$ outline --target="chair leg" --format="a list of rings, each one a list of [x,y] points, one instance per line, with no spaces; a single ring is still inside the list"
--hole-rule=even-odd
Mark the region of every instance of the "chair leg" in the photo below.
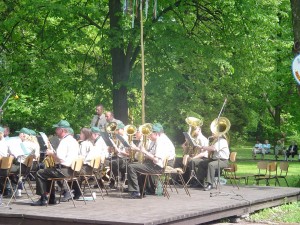
[[[145,178],[143,186],[143,189],[141,194],[141,198],[142,200],[144,193],[146,184],[148,177],[148,173],[147,175],[146,173]]]
[[[289,187],[288,183],[285,177],[284,178],[284,179],[287,185],[287,187]]]
[[[96,177],[94,176],[92,176],[92,177],[96,183],[101,194],[103,200],[104,200],[103,191]]]
[[[89,183],[88,180],[89,177],[87,176],[83,176],[85,181],[84,188],[83,192],[79,186],[81,193],[82,194],[83,193],[85,189],[85,185],[87,184],[91,195],[93,199],[93,201],[95,201],[94,196],[93,196],[91,188]]]
[[[167,188],[165,184],[159,175],[158,177],[157,175],[158,181],[160,181],[163,189],[164,195],[165,196],[169,199],[170,196],[167,190]]]
[[[187,195],[189,195],[191,197],[190,193],[189,192],[188,188],[181,174],[178,174],[179,178],[182,183],[184,189]]]
[[[54,180],[51,180],[50,190],[49,193],[49,197],[47,203],[46,207],[47,206],[49,205],[50,198],[52,191]],[[61,197],[61,192],[60,195],[59,202]]]
[[[32,192],[33,196],[35,195],[33,187],[29,177],[27,177],[26,180]]]
[[[171,186],[170,182],[172,182],[172,184],[178,195],[178,191],[174,182],[173,177],[172,179],[171,174],[165,174],[165,178],[166,188],[168,185],[173,193],[173,190]]]
[[[64,179],[63,182],[65,182],[67,188],[71,196],[72,201],[75,208],[76,208],[76,207],[71,191],[71,189],[68,184],[67,180]],[[85,200],[83,196],[84,202]],[[72,183],[71,186],[72,188]],[[73,184],[73,181],[72,182]]]
[[[81,189],[79,184],[78,179],[75,180],[76,183],[76,182],[78,186],[84,201],[84,203],[86,204],[86,200],[85,200],[85,197],[83,191]],[[74,200],[71,193],[71,196],[75,207],[75,203],[74,203]],[[72,181],[72,184],[73,184],[73,181]],[[93,196],[93,195],[92,195]],[[94,198],[94,197],[93,198]]]

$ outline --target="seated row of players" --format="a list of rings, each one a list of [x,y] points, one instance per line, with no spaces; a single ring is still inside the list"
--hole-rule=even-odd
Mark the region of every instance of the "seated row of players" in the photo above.
[[[23,128],[18,131],[19,135],[18,137],[9,138],[4,138],[4,128],[0,126],[0,157],[14,156],[13,164],[10,171],[13,175],[10,177],[14,188],[16,187],[18,180],[18,176],[20,172],[24,172],[26,168],[24,164],[25,160],[28,156],[32,155],[35,161],[39,159],[40,153],[40,147],[38,141],[36,137],[36,133],[32,130],[27,128]],[[4,195],[11,195],[11,191],[8,182]],[[0,175],[2,178],[6,176],[6,170],[0,170]],[[4,179],[0,179],[0,186],[3,191]]]
[[[90,163],[92,158],[99,157],[106,157],[106,163],[110,161],[109,156],[114,150],[116,153],[115,160],[112,160],[112,170],[115,174],[119,174],[118,168],[120,168],[120,174],[124,173],[125,165],[129,155],[128,150],[121,144],[113,148],[107,146],[101,135],[100,129],[96,127],[92,127],[91,129],[84,128],[81,130],[80,137],[81,141],[79,146],[78,142],[69,134],[70,125],[67,121],[63,120],[54,125],[56,135],[61,140],[55,152],[48,148],[46,154],[54,159],[56,166],[52,168],[39,169],[36,174],[36,193],[42,197],[31,205],[35,206],[46,205],[48,199],[47,194],[50,190],[48,178],[69,176],[72,174],[71,165],[74,160],[80,156],[84,158],[84,164],[82,173],[86,173],[91,171]],[[141,170],[146,171],[150,168],[155,171],[159,169],[160,171],[163,169],[162,160],[168,155],[170,163],[175,160],[175,148],[172,143],[162,131],[162,126],[159,124],[154,124],[152,128],[153,132],[149,137],[151,141],[149,145],[150,149],[150,153],[145,149],[140,150],[152,161],[142,163],[144,164],[136,163],[128,164],[128,189],[133,193],[138,188],[134,185],[138,184],[138,180],[136,177],[136,172]],[[126,135],[124,132],[124,124],[120,122],[117,126],[116,132],[126,140]],[[68,188],[62,185],[61,187],[64,192],[64,196],[63,201],[71,198],[72,193],[68,193]],[[50,197],[50,203],[55,204],[55,194]],[[133,144],[132,143],[132,148],[140,149]],[[76,191],[76,187],[74,187],[75,191],[75,195],[81,193]],[[136,197],[136,195],[132,193],[131,197]]]

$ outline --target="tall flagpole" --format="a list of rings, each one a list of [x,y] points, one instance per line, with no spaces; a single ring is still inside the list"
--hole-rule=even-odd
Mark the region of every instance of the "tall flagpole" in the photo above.
[[[143,32],[143,15],[142,6],[143,0],[141,0],[140,3],[140,24],[141,30],[140,28],[141,35],[140,33],[141,39],[141,56],[142,74],[142,124],[146,123],[145,122],[145,76],[144,59],[144,49]]]

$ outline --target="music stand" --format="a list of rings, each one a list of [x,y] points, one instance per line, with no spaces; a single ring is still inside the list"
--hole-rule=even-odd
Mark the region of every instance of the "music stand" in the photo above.
[[[127,174],[128,170],[128,158],[126,157],[124,157],[125,161],[125,175],[123,183],[121,187],[122,189],[121,191],[123,192],[123,188],[124,188],[127,180],[128,183],[128,175],[127,177],[128,173]],[[129,143],[121,136],[122,135],[116,134],[117,139],[120,141],[125,148],[130,148],[130,147]],[[119,160],[118,162],[118,167],[119,165]],[[119,171],[119,166],[118,168],[118,173]]]
[[[197,181],[197,183],[201,185],[202,187],[203,185],[199,180],[196,175],[194,165],[192,162],[192,166],[189,179],[186,184],[187,186],[193,179]],[[188,144],[192,146],[193,150],[196,147],[200,147],[190,135],[188,132],[183,132],[184,135],[186,140],[187,140]]]
[[[110,137],[108,133],[106,132],[100,132],[100,134],[103,139],[105,143],[108,147],[113,147],[115,148],[116,146],[113,141]],[[113,172],[112,167],[112,155],[111,153],[110,160],[110,180],[114,179],[112,180],[116,181],[116,178]]]

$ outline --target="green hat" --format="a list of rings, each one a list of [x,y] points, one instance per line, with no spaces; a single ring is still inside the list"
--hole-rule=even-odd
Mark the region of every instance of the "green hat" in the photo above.
[[[74,132],[73,128],[69,127],[68,130],[69,134],[74,134]]]
[[[4,132],[5,129],[2,127],[0,127],[0,132]]]
[[[100,133],[101,132],[99,128],[97,127],[92,127],[91,130],[92,133]]]
[[[70,128],[70,126],[69,122],[65,120],[61,120],[60,122],[59,120],[59,123],[53,125],[52,127],[55,128]]]
[[[31,130],[27,128],[24,128],[24,127],[19,131],[15,131],[18,133],[23,133],[29,135],[31,135]]]
[[[156,123],[152,125],[152,131],[155,132],[163,132],[163,127],[160,123]]]
[[[30,135],[35,136],[36,136],[36,132],[34,130],[30,129],[29,128],[30,134]]]
[[[120,122],[122,123],[118,123],[117,126],[116,130],[117,129],[123,129],[125,127],[124,123]]]

